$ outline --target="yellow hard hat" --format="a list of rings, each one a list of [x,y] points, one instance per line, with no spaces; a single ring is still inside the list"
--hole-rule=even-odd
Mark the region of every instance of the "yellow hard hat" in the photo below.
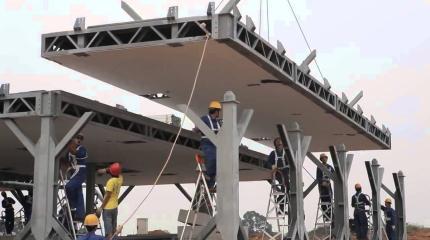
[[[360,183],[356,183],[355,186],[355,188],[361,188],[361,184]]]
[[[84,224],[86,226],[98,226],[99,222],[99,221],[98,217],[94,214],[89,214],[85,217]]]
[[[385,203],[389,203],[392,204],[392,202],[391,198],[386,198],[385,201]]]
[[[209,109],[221,109],[221,103],[218,101],[211,101],[209,105]]]

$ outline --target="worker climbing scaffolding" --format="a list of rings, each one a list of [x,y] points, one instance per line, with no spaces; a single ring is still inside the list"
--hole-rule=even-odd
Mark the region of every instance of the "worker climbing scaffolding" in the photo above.
[[[277,137],[273,142],[275,149],[270,154],[267,162],[270,168],[272,169],[271,174],[271,178],[273,177],[278,182],[277,186],[277,192],[284,192],[289,193],[289,166],[286,157],[283,142],[282,144],[281,138]],[[286,210],[281,203],[280,208],[281,212],[282,211]],[[277,196],[279,202],[282,198],[282,196]]]
[[[357,235],[357,239],[366,239],[368,238],[367,233],[368,235],[368,219],[366,213],[366,206],[370,206],[371,204],[364,193],[362,193],[362,189],[361,184],[357,183],[355,186],[356,193],[352,196],[351,205],[354,209],[354,223],[355,231]]]
[[[84,138],[83,134],[80,133],[74,137],[69,145],[67,158],[72,170],[72,174],[65,186],[66,195],[69,202],[73,217],[74,221],[83,221],[85,216],[85,209],[83,193],[82,186],[86,179],[86,163],[88,156],[86,148],[82,145]]]
[[[329,176],[326,175],[324,171],[323,171],[319,168],[318,167],[316,173],[318,184],[318,188],[320,197],[321,209],[323,213],[323,217],[325,221],[329,221],[332,222],[332,205],[331,205],[333,197],[333,192],[331,182]],[[325,167],[326,167],[329,172],[333,173],[335,172],[333,167],[327,163],[329,157],[325,154],[323,152],[320,156],[320,160]]]
[[[202,138],[201,142],[200,147],[204,155],[206,171],[206,173],[209,179],[207,183],[210,190],[214,192],[215,191],[216,175],[216,147],[199,129],[194,130],[202,133]],[[208,110],[208,114],[201,117],[201,119],[216,135],[221,128],[222,124],[220,117],[221,111],[221,105],[219,101],[212,101],[209,105]]]

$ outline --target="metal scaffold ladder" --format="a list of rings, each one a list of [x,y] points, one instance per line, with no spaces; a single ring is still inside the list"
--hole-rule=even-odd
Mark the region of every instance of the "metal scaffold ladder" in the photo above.
[[[191,202],[191,206],[188,211],[182,210],[180,211],[178,220],[185,224],[179,228],[178,233],[180,240],[186,239],[190,240],[195,238],[201,228],[209,222],[210,218],[214,217],[216,212],[215,201],[216,203],[216,194],[210,191],[207,184],[203,160],[200,156],[196,154],[196,160],[197,166],[196,170],[198,174],[197,180],[195,184],[196,186],[196,191]],[[216,233],[214,237],[208,239],[217,239]]]
[[[280,174],[281,177],[282,175],[281,171],[277,171],[272,175],[271,186],[270,194],[267,208],[266,217],[267,222],[272,221],[276,222],[278,232],[276,234],[270,233],[266,231],[266,225],[262,231],[262,235],[261,239],[265,239],[265,236],[271,240],[275,240],[279,238],[282,239],[286,236],[288,230],[289,224],[288,220],[289,204],[288,190],[285,183],[287,181],[282,177],[280,179],[283,179],[279,182],[276,178],[276,174]]]
[[[330,201],[323,201],[321,198],[325,196],[320,196],[320,198],[318,204],[314,228],[312,239],[315,240],[324,240],[331,239],[332,235],[333,219],[333,200],[331,195],[329,195],[330,199]]]
[[[57,209],[59,209],[58,216],[58,218],[60,222],[70,233],[72,237],[72,239],[76,239],[76,228],[78,223],[73,221],[73,217],[72,213],[65,189],[66,181],[63,176],[62,172],[60,171],[59,187],[62,191],[58,191],[58,200]]]

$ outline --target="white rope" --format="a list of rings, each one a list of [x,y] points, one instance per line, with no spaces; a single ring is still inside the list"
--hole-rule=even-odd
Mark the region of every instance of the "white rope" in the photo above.
[[[207,44],[209,39],[209,35],[206,35],[206,39],[204,45],[202,53],[193,84],[189,98],[187,103],[185,113],[184,111],[184,116],[182,119],[180,127],[173,143],[170,150],[167,158],[163,166],[156,179],[152,185],[149,191],[143,199],[137,206],[126,220],[122,225],[123,226],[128,223],[131,219],[137,212],[138,210],[149,197],[152,192],[159,181],[168,164],[169,163],[177,142],[180,135],[182,131],[185,119],[189,109],[189,107],[193,97],[197,82],[199,76],[203,61],[206,52]]]
[[[303,29],[300,24],[299,20],[295,12],[291,3],[290,4],[290,0],[286,0],[290,8],[298,26],[301,33],[308,48],[311,53],[312,51],[310,44],[305,34]],[[315,57],[314,61],[320,74],[322,78],[323,80],[324,78],[324,77]]]

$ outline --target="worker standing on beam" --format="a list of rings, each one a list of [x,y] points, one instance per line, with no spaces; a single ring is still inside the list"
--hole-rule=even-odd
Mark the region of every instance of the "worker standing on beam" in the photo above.
[[[112,163],[109,168],[100,169],[96,172],[99,174],[110,174],[111,178],[107,181],[106,186],[106,192],[101,206],[97,210],[97,215],[103,214],[103,219],[105,230],[106,237],[109,239],[113,236],[117,227],[118,206],[119,206],[118,198],[119,198],[120,189],[123,183],[123,177],[121,174],[122,170],[121,169],[121,165],[118,163]]]
[[[216,147],[202,132],[197,129],[194,130],[202,134],[202,138],[201,142],[200,147],[204,155],[206,171],[208,178],[207,184],[210,191],[215,192],[216,172]],[[222,107],[220,101],[213,101],[209,104],[208,111],[208,115],[202,116],[201,119],[216,135],[220,131],[222,124],[220,117]]]
[[[78,240],[98,240],[113,239],[111,238],[106,238],[95,234],[99,224],[99,220],[98,217],[94,214],[90,214],[86,216],[84,221],[84,225],[87,231],[87,234],[78,238]],[[115,236],[119,234],[122,230],[123,227],[120,224],[116,230],[115,235],[114,233]]]
[[[396,229],[397,219],[397,215],[395,211],[391,206],[392,205],[392,201],[390,198],[386,198],[384,204],[385,202],[385,206],[381,206],[381,208],[384,212],[385,218],[386,227],[385,228],[388,240],[396,240]]]
[[[317,168],[316,176],[317,176],[319,194],[320,194],[321,209],[323,213],[323,217],[325,221],[331,221],[332,215],[332,207],[331,202],[332,204],[333,193],[331,183],[329,176],[323,171],[319,168]],[[320,154],[320,160],[325,167],[326,167],[329,172],[334,173],[334,168],[326,162],[328,161],[328,157],[325,153],[321,153],[323,154]]]
[[[72,213],[74,221],[83,221],[85,216],[85,210],[83,193],[82,186],[86,179],[86,161],[88,157],[86,148],[82,145],[84,138],[83,134],[79,133],[78,135],[74,137],[69,145],[68,160],[71,165],[73,172],[69,180],[65,186],[66,193]]]
[[[281,138],[278,137],[274,139],[273,143],[275,148],[270,154],[268,158],[268,163],[272,170],[271,173],[271,178],[277,181],[282,187],[277,191],[284,192],[289,192],[289,167],[284,148]],[[277,202],[284,197],[282,196],[278,196]],[[283,206],[281,204],[281,210],[284,211]]]
[[[351,204],[354,209],[354,225],[358,240],[367,239],[368,239],[367,235],[368,231],[368,218],[367,220],[365,205],[370,206],[370,202],[367,198],[365,194],[362,193],[362,189],[361,184],[357,183],[355,186],[356,193],[352,196],[352,199]]]
[[[15,200],[12,198],[7,196],[6,192],[1,192],[1,194],[3,198],[2,202],[2,206],[5,210],[5,225],[6,233],[7,235],[11,235],[14,228],[14,223],[15,219],[14,218],[14,211],[13,204],[15,204]]]

